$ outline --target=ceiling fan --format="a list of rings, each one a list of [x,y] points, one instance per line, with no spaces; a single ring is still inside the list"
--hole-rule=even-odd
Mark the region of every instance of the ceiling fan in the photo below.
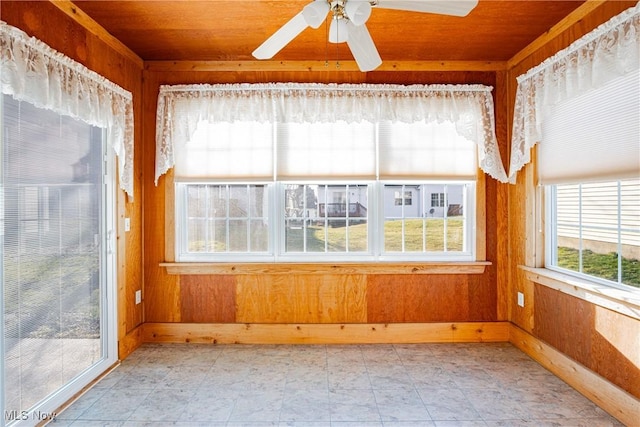
[[[317,30],[329,15],[331,18],[329,29],[329,42],[334,43],[346,42],[349,47],[360,70],[364,72],[373,70],[381,65],[382,61],[371,36],[365,25],[374,7],[378,8],[430,13],[458,16],[466,16],[477,4],[479,0],[323,0],[315,0],[305,6],[302,11],[297,14],[260,45],[252,54],[256,59],[270,59],[309,26]]]

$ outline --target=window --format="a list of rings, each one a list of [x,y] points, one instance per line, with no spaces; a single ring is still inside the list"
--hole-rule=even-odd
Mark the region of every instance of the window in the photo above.
[[[475,195],[479,168],[501,182],[507,181],[495,135],[492,88],[480,85],[338,85],[276,83],[272,84],[196,85],[161,86],[157,106],[156,151],[156,180],[173,168],[167,182],[175,188],[174,216],[167,215],[167,227],[176,227],[167,236],[167,261],[233,261],[370,260],[448,260],[475,261],[476,249],[483,258],[483,238],[476,247],[475,233],[484,233],[483,223],[476,224],[476,199],[484,201],[484,187]],[[242,203],[242,210],[231,211],[234,203]],[[246,200],[231,195],[239,191]]]
[[[431,207],[436,208],[445,206],[445,193],[432,193],[431,196]]]
[[[275,260],[334,259],[370,260],[383,258],[396,259],[446,259],[473,260],[475,247],[472,243],[475,226],[475,179],[441,181],[429,178],[434,171],[419,161],[405,167],[404,171],[421,180],[390,180],[397,175],[389,172],[381,176],[382,165],[389,171],[398,167],[387,157],[382,163],[378,147],[384,144],[384,152],[402,161],[411,154],[392,152],[395,139],[403,151],[412,149],[406,138],[414,141],[416,155],[429,157],[431,165],[442,165],[435,157],[448,157],[452,152],[443,148],[431,153],[427,147],[435,145],[447,147],[442,141],[433,142],[433,128],[422,141],[418,135],[426,129],[424,123],[416,123],[412,132],[410,125],[388,122],[377,124],[363,121],[359,123],[282,123],[273,125],[250,122],[199,124],[192,140],[178,156],[176,163],[176,247],[178,261],[236,260],[257,261]],[[452,145],[468,165],[458,166],[467,175],[476,173],[474,142],[458,137]],[[450,129],[439,137],[452,139]],[[260,151],[261,155],[252,154],[251,146]]]
[[[314,185],[300,184],[285,184],[284,189],[285,253],[368,253],[368,226],[369,186],[365,184],[347,184],[343,185],[329,184]]]
[[[543,139],[538,148],[538,173],[541,184],[545,186],[546,225],[545,244],[545,266],[553,270],[558,270],[603,284],[625,288],[640,287],[640,160],[637,143],[640,139],[640,123],[637,119],[640,112],[640,90],[637,83],[640,76],[640,69],[625,75],[614,78],[599,87],[557,103],[542,124]]]
[[[551,220],[547,232],[548,247],[546,264],[549,268],[566,270],[611,284],[632,286],[640,288],[640,179],[624,180],[594,183],[553,185],[547,187],[548,214]]]
[[[265,253],[269,250],[268,229],[268,199],[265,185],[248,184],[244,185],[214,184],[195,184],[180,187],[184,200],[186,223],[185,246],[188,253]]]
[[[411,191],[407,191],[403,193],[399,191],[395,191],[395,203],[393,203],[397,206],[408,206],[412,205],[412,193]]]
[[[466,219],[467,193],[473,193],[473,187],[471,183],[434,184],[402,185],[385,185],[385,192],[394,191],[394,193],[401,191],[415,194],[416,204],[405,204],[400,207],[384,204],[384,253],[410,253],[423,252],[462,253],[468,251],[467,243],[469,238],[469,223]],[[433,207],[434,196],[444,202]],[[445,194],[448,201],[445,209]],[[405,188],[412,188],[408,192]]]

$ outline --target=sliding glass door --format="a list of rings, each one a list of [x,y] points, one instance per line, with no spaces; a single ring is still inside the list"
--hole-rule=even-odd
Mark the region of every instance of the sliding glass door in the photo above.
[[[1,180],[0,192],[2,301],[3,333],[3,412],[5,424],[34,425],[55,412],[56,408],[80,390],[115,361],[113,259],[111,246],[113,223],[113,196],[110,157],[104,143],[105,130],[3,95],[2,103]]]

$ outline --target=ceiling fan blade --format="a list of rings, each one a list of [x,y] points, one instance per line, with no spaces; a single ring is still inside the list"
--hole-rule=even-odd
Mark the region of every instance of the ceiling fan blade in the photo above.
[[[372,38],[365,25],[357,26],[350,22],[348,22],[348,36],[347,43],[357,63],[360,70],[364,72],[373,70],[382,64],[382,60],[379,54]]]
[[[280,28],[256,49],[252,53],[253,56],[258,59],[267,59],[271,58],[308,27],[307,22],[301,11]]]
[[[402,0],[379,0],[375,7],[379,8],[400,10],[440,14],[456,16],[465,16],[476,7],[478,0]]]

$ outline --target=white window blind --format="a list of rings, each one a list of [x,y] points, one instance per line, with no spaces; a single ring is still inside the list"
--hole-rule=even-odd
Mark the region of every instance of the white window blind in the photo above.
[[[616,78],[601,87],[559,103],[544,119],[542,130],[542,141],[539,145],[539,174],[541,182],[545,184],[621,178],[638,176],[640,172],[640,69],[623,76]]]
[[[213,123],[203,120],[198,123],[195,131],[188,142],[179,150],[175,153],[176,161],[174,173],[177,178],[271,178],[273,174],[274,147],[273,128],[272,123],[263,123],[242,121],[232,122],[217,122]]]
[[[335,122],[289,123],[278,125],[278,176],[290,178],[328,177],[375,178],[376,174],[376,129],[375,124],[366,121],[351,123],[339,121]]]
[[[271,179],[275,173],[278,178],[295,179],[346,177],[356,179],[397,178],[475,179],[477,173],[476,144],[460,135],[452,122],[424,123],[383,122],[378,125],[367,121],[348,123],[344,121],[291,123],[225,122],[211,123],[203,120],[199,122],[194,133],[182,149],[176,152],[175,176],[179,179]],[[274,127],[278,130],[274,138]]]
[[[380,178],[414,177],[470,179],[475,179],[477,174],[476,144],[460,135],[456,129],[454,123],[449,121],[427,123],[423,121],[414,123],[392,122],[383,122],[380,126],[379,152],[380,156]]]

